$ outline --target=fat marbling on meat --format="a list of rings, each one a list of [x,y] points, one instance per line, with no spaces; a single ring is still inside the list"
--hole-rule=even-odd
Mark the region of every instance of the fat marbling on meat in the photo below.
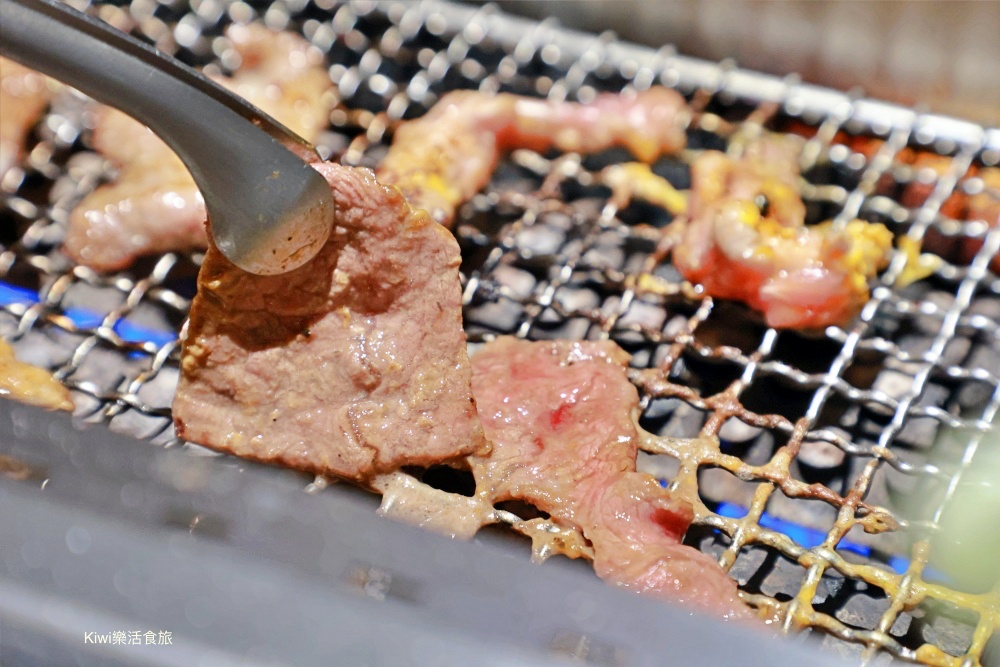
[[[594,568],[599,576],[621,587],[696,606],[725,618],[754,618],[753,612],[737,597],[736,585],[711,557],[679,543],[693,518],[691,504],[673,497],[653,476],[637,471],[639,396],[626,374],[627,354],[612,342],[526,341],[505,337],[488,344],[473,357],[473,386],[487,438],[494,443],[491,454],[471,458],[478,493],[486,494],[492,503],[515,499],[530,503],[560,523],[578,528],[593,547]]]
[[[201,269],[181,361],[181,376],[172,411],[179,437],[236,455],[364,482],[405,465],[427,465],[485,451],[486,445],[471,389],[471,371],[461,317],[460,253],[454,237],[422,211],[411,208],[397,190],[380,185],[369,171],[327,163],[315,165],[332,186],[338,214],[331,237],[317,257],[302,267],[280,276],[257,276],[238,269],[211,244]]]

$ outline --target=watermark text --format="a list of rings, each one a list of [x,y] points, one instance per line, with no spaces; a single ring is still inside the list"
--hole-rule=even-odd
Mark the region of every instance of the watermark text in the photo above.
[[[132,645],[172,645],[172,632],[168,631],[117,630],[108,632],[84,632],[84,644]]]

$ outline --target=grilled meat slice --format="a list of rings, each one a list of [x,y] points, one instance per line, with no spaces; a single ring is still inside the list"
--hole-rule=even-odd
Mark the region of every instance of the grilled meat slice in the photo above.
[[[96,112],[97,122],[93,136],[94,148],[120,168],[117,178],[86,196],[70,214],[63,249],[74,262],[99,271],[123,270],[142,254],[204,247],[206,241],[204,200],[185,166],[169,147],[147,128],[120,111],[103,105]]]
[[[289,273],[276,276],[254,276],[235,267],[211,244],[201,270],[182,357],[182,374],[172,409],[179,437],[236,455],[325,474],[334,474],[364,483],[374,475],[408,465],[425,465],[482,452],[486,446],[471,389],[471,371],[462,328],[459,246],[452,236],[422,211],[412,209],[397,190],[380,185],[369,171],[324,164],[315,165],[332,186],[338,214],[330,240],[313,261]]]

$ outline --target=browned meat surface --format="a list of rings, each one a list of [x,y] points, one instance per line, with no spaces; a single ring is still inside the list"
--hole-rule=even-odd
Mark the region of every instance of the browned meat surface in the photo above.
[[[333,188],[338,213],[330,241],[313,261],[287,274],[261,277],[238,270],[211,245],[201,270],[182,357],[182,373],[173,407],[178,436],[235,455],[363,481],[406,464],[425,465],[483,451],[485,443],[471,390],[471,372],[461,322],[460,254],[456,240],[422,211],[410,208],[397,190],[380,185],[368,170],[316,164]]]
[[[44,76],[8,59],[0,58],[0,180],[14,166],[20,161],[24,148],[25,138],[51,99],[53,83]]]
[[[479,490],[495,502],[514,499],[524,501],[551,515],[556,522],[579,528],[593,547],[594,566],[599,576],[622,587],[701,607],[725,618],[752,618],[753,612],[737,598],[736,585],[711,557],[679,543],[694,516],[689,503],[676,499],[650,475],[636,471],[639,435],[637,424],[639,395],[625,374],[628,355],[612,342],[530,342],[500,337],[473,357],[473,385],[487,437],[495,444],[490,455],[471,459]]]
[[[529,148],[541,151],[553,147],[563,151],[594,152],[615,146],[625,146],[640,160],[650,162],[665,153],[675,152],[684,147],[688,113],[685,101],[677,92],[664,88],[654,88],[637,93],[600,94],[590,103],[556,102],[523,97],[511,94],[489,94],[472,91],[452,92],[445,96],[423,117],[404,124],[397,130],[392,146],[378,170],[379,180],[400,188],[412,205],[427,210],[443,224],[450,225],[457,206],[480,190],[488,181],[502,152],[518,148]]]
[[[763,313],[769,326],[784,328],[812,328],[843,324],[852,318],[869,297],[868,280],[888,264],[893,235],[883,225],[855,219],[838,228],[830,222],[805,226],[805,208],[797,190],[799,145],[794,137],[765,137],[751,142],[739,158],[708,150],[692,164],[692,187],[687,214],[671,232],[680,236],[673,251],[673,262],[688,281],[701,284],[710,296],[740,300]]]
[[[61,410],[72,411],[74,407],[69,390],[46,370],[17,360],[11,347],[4,341],[0,340],[0,397],[8,398],[52,410]]]
[[[204,200],[182,161],[150,130],[118,110],[102,107],[98,110],[93,142],[96,149],[120,168],[116,180],[95,190],[71,212],[64,250],[74,261],[100,271],[112,271],[128,267],[140,254],[202,248],[207,244],[204,222],[206,216]],[[260,25],[233,25],[226,34],[243,61],[233,78],[218,77],[217,82],[239,94],[311,143],[327,124],[327,116],[334,103],[332,85],[323,65],[322,54],[297,35],[272,32]]]

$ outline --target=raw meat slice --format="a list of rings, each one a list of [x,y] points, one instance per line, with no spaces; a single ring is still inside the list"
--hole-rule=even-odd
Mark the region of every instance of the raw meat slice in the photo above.
[[[639,397],[626,375],[627,354],[612,342],[526,341],[505,337],[492,342],[473,357],[473,386],[487,438],[494,442],[491,454],[471,458],[478,493],[487,495],[492,502],[516,499],[531,503],[560,523],[578,527],[593,546],[595,570],[602,578],[623,587],[693,605],[728,619],[753,618],[753,613],[737,596],[736,585],[711,557],[679,543],[694,516],[689,503],[675,498],[650,475],[636,471],[639,436],[637,424]]]

